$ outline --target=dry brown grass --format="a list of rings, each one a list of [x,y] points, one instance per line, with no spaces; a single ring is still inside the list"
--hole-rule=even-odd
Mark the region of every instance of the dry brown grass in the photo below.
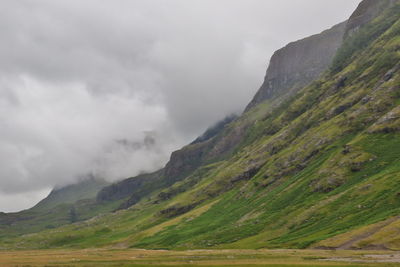
[[[0,267],[19,266],[121,266],[191,266],[195,265],[208,266],[273,266],[277,267],[290,266],[394,266],[400,266],[400,254],[388,252],[344,251],[300,250],[204,250],[182,251],[148,250],[143,250],[133,249],[129,250],[111,249],[85,249],[81,250],[41,250],[19,251],[4,251],[0,252]]]

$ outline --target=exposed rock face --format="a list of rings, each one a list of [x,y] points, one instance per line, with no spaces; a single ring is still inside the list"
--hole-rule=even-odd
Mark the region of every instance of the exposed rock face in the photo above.
[[[160,214],[168,218],[172,218],[180,215],[186,213],[196,207],[196,203],[188,205],[182,206],[173,206],[166,209],[160,211]]]
[[[363,0],[353,13],[348,21],[337,25],[332,28],[321,33],[289,44],[285,47],[275,52],[270,61],[265,78],[265,80],[261,87],[247,107],[246,111],[267,99],[273,99],[285,95],[291,95],[317,78],[326,70],[329,68],[336,53],[345,38],[349,37],[361,27],[377,17],[383,10],[392,6],[400,0]]]
[[[182,176],[193,170],[201,164],[204,153],[207,148],[207,143],[197,143],[199,144],[190,145],[172,153],[169,162],[166,164],[164,174],[165,178],[172,183],[178,180]]]
[[[110,201],[125,200],[118,209],[125,209],[135,204],[140,201],[142,197],[154,191],[164,187],[169,186],[182,179],[187,175],[198,167],[202,162],[202,158],[204,155],[204,151],[208,148],[209,142],[205,142],[186,146],[180,150],[173,152],[169,161],[164,168],[156,172],[149,174],[144,174],[134,177],[126,179],[103,188],[97,195],[97,201],[98,203]]]
[[[110,201],[122,199],[129,196],[134,192],[136,188],[138,188],[143,184],[144,180],[145,179],[140,176],[132,178],[126,179],[121,182],[113,184],[109,186],[105,187],[98,193],[97,197],[97,201],[101,202],[106,201]]]
[[[161,171],[149,174],[138,175],[138,176],[126,179],[103,188],[97,195],[97,201],[99,202],[120,200],[129,197],[133,195],[138,196],[142,196],[143,192],[141,191],[147,191],[143,189],[144,186],[156,180],[161,176]]]
[[[393,5],[397,2],[400,2],[399,0],[363,0],[356,9],[353,13],[348,21],[346,28],[345,34],[345,38],[352,35],[356,31],[361,27],[376,17],[381,13],[383,9],[387,8]]]
[[[285,47],[275,52],[271,59],[263,84],[255,96],[246,109],[246,111],[265,100],[274,98],[297,91],[315,79],[329,67],[337,50],[340,46],[346,29],[346,22],[334,26],[332,28],[321,33],[289,44]]]

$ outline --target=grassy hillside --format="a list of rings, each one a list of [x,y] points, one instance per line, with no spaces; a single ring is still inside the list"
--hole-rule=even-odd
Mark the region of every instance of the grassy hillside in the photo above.
[[[100,190],[110,184],[103,180],[92,178],[70,185],[52,190],[50,194],[44,199],[34,206],[32,210],[47,210],[55,207],[61,204],[72,204],[79,200],[90,199],[95,198]]]
[[[396,233],[397,217],[400,212],[400,4],[396,4],[348,38],[338,53],[331,70],[287,100],[268,100],[253,108],[223,128],[219,134],[204,142],[190,145],[172,157],[163,174],[171,180],[162,187],[152,187],[128,209],[59,228],[21,237],[1,239],[0,246],[5,248],[104,247],[166,248],[171,249],[215,248],[287,248],[332,247],[383,248],[400,249],[397,234],[388,234],[386,230]]]
[[[96,200],[97,193],[105,186],[109,184],[107,181],[93,179],[84,180],[78,183],[55,189],[44,199],[32,208],[20,212],[12,213],[0,213],[0,238],[4,239],[23,234],[33,233],[47,229],[51,229],[76,222],[88,219],[102,213],[109,212],[115,209],[121,204],[121,200],[108,203],[103,203],[99,204]]]

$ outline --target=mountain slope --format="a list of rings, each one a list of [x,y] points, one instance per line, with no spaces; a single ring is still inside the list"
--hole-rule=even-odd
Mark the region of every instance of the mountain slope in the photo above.
[[[356,30],[346,36],[330,67],[323,75],[295,93],[279,99],[266,99],[224,127],[214,136],[201,142],[192,144],[172,154],[170,161],[165,168],[154,174],[132,178],[103,189],[97,199],[99,205],[115,199],[122,201],[127,209],[56,229],[1,242],[2,247],[46,248],[51,247],[84,247],[103,246],[181,249],[204,248],[260,248],[351,247],[366,248],[370,246],[400,249],[397,237],[384,232],[396,229],[400,207],[400,1],[388,1],[388,5],[368,20],[363,20]],[[368,11],[365,0],[354,13],[359,16]]]
[[[41,210],[53,208],[61,204],[69,204],[74,203],[80,200],[89,199],[96,197],[98,192],[103,188],[109,184],[109,183],[103,180],[97,179],[93,177],[88,178],[76,184],[74,184],[52,190],[50,194],[31,209],[36,210]]]
[[[13,213],[0,213],[0,238],[4,238],[37,232],[46,229],[50,229],[73,223],[91,218],[101,213],[110,212],[121,204],[117,201],[103,205],[99,205],[95,198],[98,192],[110,183],[100,179],[90,177],[75,184],[69,185],[52,190],[48,196],[33,207],[29,209]]]
[[[352,34],[357,32],[361,27],[375,18],[382,13],[382,11],[396,4],[397,0],[363,0],[352,14],[347,23],[345,32],[344,37],[345,38],[351,37]]]

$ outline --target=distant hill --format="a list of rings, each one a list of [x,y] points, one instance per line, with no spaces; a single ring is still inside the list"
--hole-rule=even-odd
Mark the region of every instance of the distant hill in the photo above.
[[[8,213],[0,213],[0,238],[7,236],[18,236],[22,234],[26,234],[54,228],[67,224],[91,218],[105,212],[109,212],[116,209],[120,202],[110,203],[107,205],[98,205],[96,201],[96,196],[101,189],[110,184],[101,179],[89,177],[77,183],[55,189],[44,199],[32,208],[20,212]]]
[[[85,179],[78,183],[58,188],[52,190],[48,196],[32,208],[34,210],[41,210],[53,208],[61,204],[72,204],[80,200],[86,199],[90,199],[95,198],[97,194],[101,189],[110,184],[102,179],[97,179],[93,177],[89,177],[88,179]]]

